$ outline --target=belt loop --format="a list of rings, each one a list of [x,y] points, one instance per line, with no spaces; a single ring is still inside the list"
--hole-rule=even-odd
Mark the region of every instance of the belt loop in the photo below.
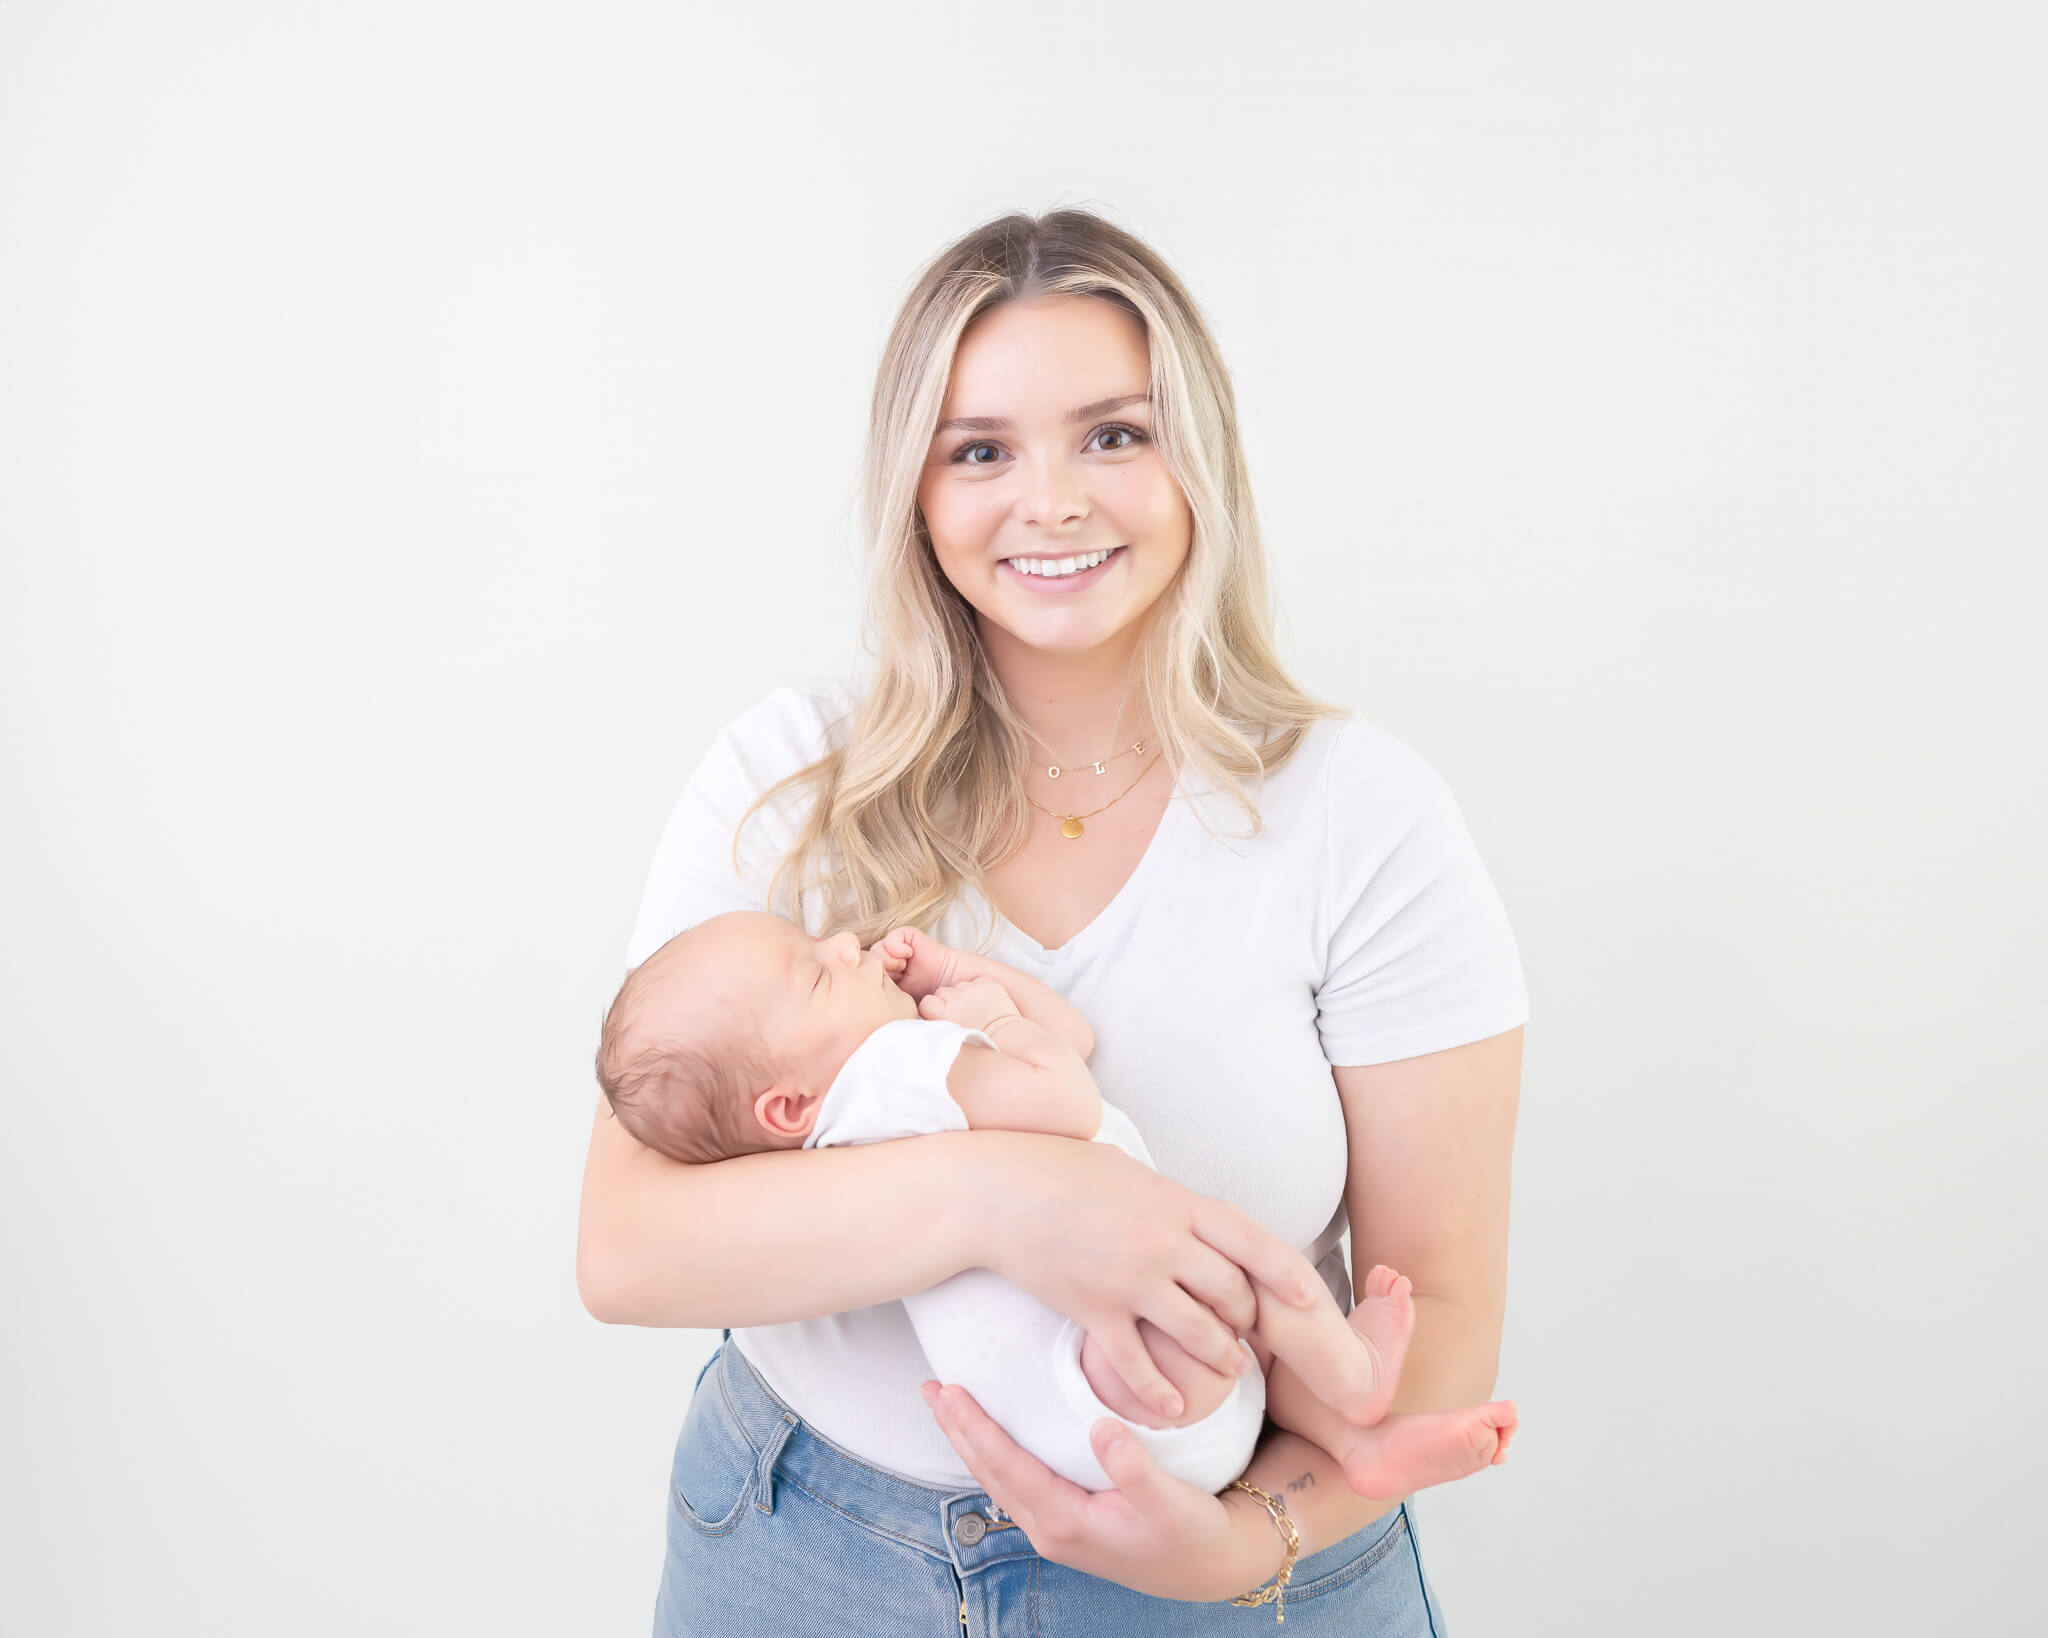
[[[774,1504],[773,1467],[784,1445],[797,1426],[797,1418],[785,1410],[780,1414],[778,1422],[761,1450],[756,1469],[754,1488],[756,1507],[765,1514],[773,1514]]]

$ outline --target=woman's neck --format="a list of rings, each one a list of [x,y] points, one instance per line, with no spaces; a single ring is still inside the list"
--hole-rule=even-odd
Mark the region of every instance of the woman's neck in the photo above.
[[[1134,629],[1093,650],[1051,651],[1031,647],[984,621],[981,635],[992,667],[1015,711],[1053,754],[1076,764],[1117,751],[1149,731],[1135,673],[1141,634]]]

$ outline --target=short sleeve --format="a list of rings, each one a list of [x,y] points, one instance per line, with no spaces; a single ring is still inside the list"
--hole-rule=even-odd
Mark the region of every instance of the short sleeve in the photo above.
[[[1355,715],[1340,726],[1328,763],[1327,851],[1322,926],[1328,931],[1323,977],[1316,991],[1317,1023],[1326,1059],[1333,1066],[1376,1064],[1417,1056],[1487,1038],[1527,1022],[1529,1001],[1517,945],[1502,901],[1447,783],[1422,756],[1389,732]]]
[[[720,730],[690,775],[655,847],[626,955],[626,967],[635,967],[676,934],[727,910],[766,910],[769,882],[799,830],[809,788],[795,785],[755,813],[739,840],[737,869],[734,862],[735,831],[743,814],[763,790],[825,754],[824,718],[817,697],[785,686],[775,689]]]
[[[970,1041],[997,1051],[986,1033],[945,1019],[899,1018],[880,1025],[850,1054],[821,1102],[818,1116],[804,1148],[864,1144],[945,1131],[969,1130],[967,1117],[948,1089],[948,1073],[962,1046]]]

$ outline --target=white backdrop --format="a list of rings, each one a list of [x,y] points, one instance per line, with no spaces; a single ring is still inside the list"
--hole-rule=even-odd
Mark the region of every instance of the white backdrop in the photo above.
[[[712,731],[767,689],[855,666],[855,458],[880,339],[913,270],[948,238],[1001,209],[1093,204],[1155,243],[1203,301],[1235,373],[1291,665],[1420,748],[1451,780],[1514,918],[1532,988],[1502,1389],[1525,1416],[1510,1463],[1417,1503],[1452,1632],[1581,1635],[2039,1630],[2026,1564],[2042,1524],[2037,1158],[2046,1140],[2042,671],[2048,153],[2037,8],[1981,4],[1625,6],[795,5],[742,16],[655,4],[41,4],[0,7],[0,547],[4,547],[4,1189],[0,1625],[8,1634],[644,1634],[656,1588],[670,1447],[709,1334],[601,1327],[578,1304],[572,1248],[595,1040],[659,825]]]

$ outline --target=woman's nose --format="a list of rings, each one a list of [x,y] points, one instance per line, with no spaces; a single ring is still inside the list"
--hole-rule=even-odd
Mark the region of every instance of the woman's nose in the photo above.
[[[1025,485],[1024,516],[1054,527],[1084,519],[1089,511],[1077,475],[1071,464],[1057,455],[1034,462]]]

